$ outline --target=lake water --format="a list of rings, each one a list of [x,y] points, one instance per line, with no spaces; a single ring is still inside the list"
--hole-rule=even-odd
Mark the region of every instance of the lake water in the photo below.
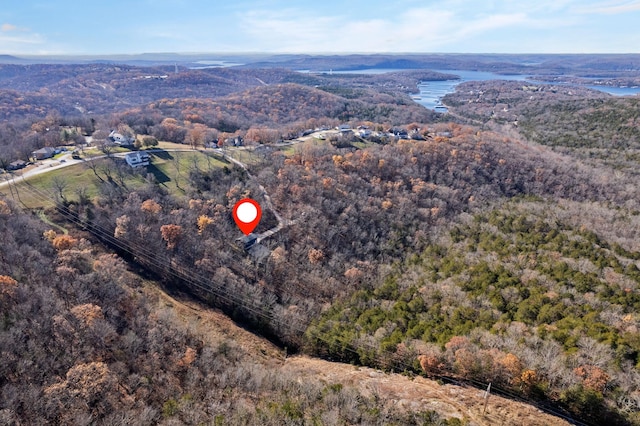
[[[432,71],[457,75],[461,78],[456,80],[434,81],[423,81],[418,86],[418,93],[413,94],[412,97],[415,101],[429,109],[433,109],[440,112],[446,112],[446,108],[438,107],[440,103],[440,99],[446,95],[454,92],[457,85],[464,82],[471,81],[505,80],[516,81],[529,81],[526,75],[499,74],[491,72],[440,69]],[[586,87],[604,92],[616,96],[621,96],[636,95],[640,93],[640,87],[616,87],[588,85]],[[364,70],[341,71],[332,71],[336,74],[342,73],[359,74],[380,74],[388,72],[404,71],[400,69],[362,69]],[[530,80],[532,84],[539,84],[544,82]]]
[[[220,60],[203,60],[195,62],[197,66],[190,67],[190,69],[200,69],[219,68],[223,68],[243,65],[245,64],[233,62]]]
[[[457,70],[433,70],[435,71],[448,74],[454,74],[461,77],[457,80],[435,81],[423,81],[418,85],[419,93],[413,96],[415,101],[429,109],[435,109],[442,112],[446,112],[446,108],[440,107],[436,108],[440,103],[440,99],[447,94],[454,92],[457,85],[464,82],[471,81],[506,80],[524,81],[528,78],[523,75],[505,75],[488,72]]]
[[[446,109],[436,108],[439,104],[441,98],[447,94],[454,92],[457,85],[463,82],[472,81],[505,80],[516,81],[531,81],[532,84],[539,84],[544,82],[528,80],[528,76],[522,75],[505,75],[488,72],[484,72],[457,70],[434,70],[439,72],[458,75],[462,78],[458,80],[436,81],[426,81],[422,82],[418,85],[419,93],[413,96],[414,100],[427,108],[439,110],[445,113]],[[640,87],[618,87],[587,85],[588,88],[604,92],[616,96],[623,96],[636,95],[640,93]]]
[[[588,88],[601,91],[607,93],[617,96],[623,96],[636,95],[640,93],[640,87],[617,87],[601,86],[587,85]]]

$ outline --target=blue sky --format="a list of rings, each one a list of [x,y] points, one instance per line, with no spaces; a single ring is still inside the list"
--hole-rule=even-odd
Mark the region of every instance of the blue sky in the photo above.
[[[226,52],[314,53],[423,52],[500,53],[640,53],[640,1],[596,0],[539,0],[535,1],[487,0],[482,2],[466,0],[414,0],[286,1],[272,0],[90,0],[84,3],[73,0],[2,0],[0,11],[0,54],[129,54],[151,52]]]

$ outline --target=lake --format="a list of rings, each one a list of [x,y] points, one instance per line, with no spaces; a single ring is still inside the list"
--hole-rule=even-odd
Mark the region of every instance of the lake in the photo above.
[[[640,93],[640,87],[615,87],[603,86],[587,85],[588,88],[601,91],[607,93],[617,96],[623,96],[636,95]]]
[[[418,93],[413,94],[412,97],[415,101],[429,109],[435,109],[440,103],[440,99],[446,95],[454,92],[457,85],[464,82],[473,81],[505,80],[516,81],[530,81],[526,75],[500,74],[489,72],[460,70],[438,69],[432,71],[457,75],[461,78],[456,80],[434,81],[423,81],[418,86]],[[586,85],[585,87],[618,96],[636,95],[640,93],[640,87],[614,87],[606,86]],[[401,69],[362,69],[364,70],[332,71],[336,74],[342,73],[347,74],[380,74],[389,72],[406,71]],[[543,82],[530,80],[532,84],[557,84],[552,82]],[[440,107],[436,109],[440,112],[446,112],[446,108]]]
[[[535,83],[556,84],[551,82],[544,82],[528,80],[528,76],[522,75],[508,75],[485,72],[458,70],[433,70],[439,72],[460,75],[460,80],[434,81],[427,81],[421,82],[418,86],[419,94],[413,95],[414,100],[429,109],[436,109],[436,106],[440,103],[440,99],[447,94],[454,92],[457,85],[463,82],[470,81],[504,80],[519,81],[531,81],[534,85]],[[607,93],[616,96],[623,96],[636,95],[640,93],[640,87],[614,87],[606,86],[586,85],[585,87]]]
[[[223,68],[236,66],[245,65],[243,63],[239,63],[221,60],[201,60],[194,63],[199,65],[190,67],[190,69],[196,69],[194,70],[200,69],[219,68]]]
[[[457,85],[464,82],[471,81],[505,80],[526,81],[527,76],[521,75],[506,75],[489,72],[458,70],[435,70],[433,71],[449,74],[454,74],[461,77],[457,80],[433,81],[423,81],[418,85],[419,93],[412,96],[415,101],[429,109],[435,109],[440,103],[440,99],[447,94],[454,92]],[[445,108],[440,107],[441,112],[446,112]]]

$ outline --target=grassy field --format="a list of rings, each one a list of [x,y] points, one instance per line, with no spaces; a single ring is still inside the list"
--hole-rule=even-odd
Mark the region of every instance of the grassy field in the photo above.
[[[48,201],[34,191],[29,185],[40,191],[52,196],[59,191],[55,189],[56,184],[65,188],[62,191],[64,196],[68,199],[77,199],[76,193],[82,188],[90,198],[94,198],[98,193],[98,189],[99,181],[90,169],[83,165],[79,164],[55,170],[32,177],[27,180],[28,184],[20,181],[13,186],[13,197],[24,205],[29,208],[45,208],[53,206],[53,202]],[[6,195],[10,194],[9,188],[3,187],[0,191]]]
[[[96,160],[96,172],[102,179],[98,178],[88,163],[73,165],[28,178],[27,183],[18,181],[14,186],[0,188],[0,193],[17,201],[29,208],[45,208],[53,206],[53,202],[45,199],[38,191],[54,197],[61,194],[68,200],[78,200],[78,192],[83,192],[91,199],[99,195],[101,185],[110,185],[106,177],[107,170],[111,168],[111,175],[119,186],[124,186],[129,189],[134,189],[145,184],[148,174],[153,175],[158,184],[166,188],[169,192],[179,195],[183,194],[188,187],[188,177],[191,169],[207,170],[218,167],[225,167],[226,163],[202,152],[172,152],[166,151],[151,153],[151,164],[144,170],[132,170],[127,167],[122,159],[114,160],[122,166],[124,172],[120,178],[114,166],[113,160],[105,159]]]
[[[155,153],[151,153],[151,164],[147,168],[147,172],[153,174],[157,182],[169,190],[170,192],[178,195],[184,192],[188,183],[188,175],[192,169],[205,170],[227,166],[230,165],[222,160],[202,152],[167,152]]]

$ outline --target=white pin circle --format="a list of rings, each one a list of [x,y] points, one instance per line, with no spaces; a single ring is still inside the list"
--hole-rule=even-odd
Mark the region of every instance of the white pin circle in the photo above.
[[[257,217],[258,212],[256,207],[252,203],[248,202],[244,202],[237,207],[236,213],[238,220],[244,223],[250,223],[254,221]]]

